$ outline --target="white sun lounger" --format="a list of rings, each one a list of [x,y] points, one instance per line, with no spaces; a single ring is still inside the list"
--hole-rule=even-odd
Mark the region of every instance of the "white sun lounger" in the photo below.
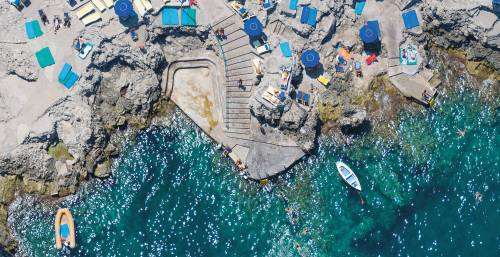
[[[99,13],[95,12],[89,15],[88,15],[82,19],[81,20],[84,25],[87,26],[101,19],[101,17]]]
[[[148,12],[152,12],[154,9],[150,1],[148,0],[141,0],[142,3],[145,8]]]
[[[79,19],[83,19],[82,18],[95,10],[94,7],[95,6],[91,3],[86,3],[82,8],[78,10],[75,14]]]
[[[99,0],[91,0],[91,1],[100,12],[102,12],[106,10],[106,6]]]
[[[103,1],[107,8],[111,9],[114,5],[114,1],[112,0],[103,0]]]
[[[141,0],[133,0],[134,7],[135,7],[137,11],[140,16],[144,16],[147,12],[146,9],[142,3]]]

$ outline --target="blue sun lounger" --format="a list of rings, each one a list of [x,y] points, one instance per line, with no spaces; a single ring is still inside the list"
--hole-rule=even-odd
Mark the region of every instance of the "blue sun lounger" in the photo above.
[[[361,1],[357,1],[355,7],[355,14],[357,15],[361,15],[365,6],[366,2],[367,1],[363,0]]]
[[[196,9],[188,8],[184,8],[182,9],[181,10],[181,25],[184,26],[195,26],[197,25],[196,14]]]
[[[300,21],[302,24],[306,24],[308,20],[310,8],[306,6],[302,8],[302,11]]]
[[[307,24],[313,27],[317,26],[316,25],[317,19],[317,13],[318,13],[317,9],[313,8],[310,8],[309,15],[308,19]]]
[[[39,22],[36,20],[32,20],[34,21],[29,21],[25,23],[26,34],[28,38],[29,39],[33,39],[42,35],[43,35],[43,30],[42,32]]]
[[[178,8],[167,7],[162,10],[162,24],[164,25],[171,26],[175,26],[179,25],[179,19]]]
[[[298,1],[299,0],[290,0],[289,7],[290,10],[297,11]]]
[[[280,48],[282,53],[284,57],[288,57],[286,58],[292,57],[292,52],[290,46],[288,42],[283,42],[281,43],[280,44]]]
[[[317,26],[316,25],[317,19],[316,21],[317,15],[317,9],[311,7],[305,6],[302,11],[300,22],[303,24],[307,24],[313,27]]]
[[[59,74],[58,79],[58,81],[68,89],[72,88],[77,81],[78,81],[79,77],[76,73],[72,71],[72,67],[70,64],[66,63],[65,63]]]
[[[402,16],[404,23],[406,29],[411,29],[420,26],[420,24],[415,10],[412,10],[402,14]]]

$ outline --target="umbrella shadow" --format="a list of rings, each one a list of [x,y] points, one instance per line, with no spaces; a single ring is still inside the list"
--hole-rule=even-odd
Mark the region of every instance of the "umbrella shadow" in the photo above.
[[[305,69],[305,73],[311,78],[316,79],[320,76],[324,74],[324,67],[321,63],[316,66],[312,68],[307,68]]]
[[[125,17],[127,18],[119,17],[119,22],[124,26],[129,28],[138,26],[139,24],[139,19],[138,15],[134,12],[132,15]]]

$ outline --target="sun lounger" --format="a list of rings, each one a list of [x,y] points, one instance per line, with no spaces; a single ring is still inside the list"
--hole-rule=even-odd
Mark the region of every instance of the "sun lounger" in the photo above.
[[[93,47],[94,46],[90,43],[86,42],[82,47],[82,48],[79,52],[79,56],[81,59],[85,59],[88,55],[92,49]]]
[[[355,9],[355,14],[357,15],[361,15],[365,6],[366,2],[366,1],[362,0],[364,1],[360,1],[356,2]]]
[[[402,14],[402,16],[404,23],[406,29],[411,29],[420,26],[420,23],[418,19],[417,14],[415,10],[411,10]]]
[[[150,1],[148,0],[141,0],[142,3],[146,10],[146,11],[151,12],[154,10],[154,9]]]
[[[86,4],[78,10],[75,14],[79,19],[81,19],[85,16],[89,14],[95,10],[94,7],[95,6],[91,3],[88,3]]]
[[[300,21],[302,24],[306,24],[308,20],[310,8],[306,6],[305,5],[302,9],[301,18],[300,16]]]
[[[101,19],[101,17],[99,13],[95,12],[91,14],[86,16],[82,19],[81,20],[84,25],[87,26]]]
[[[289,7],[290,10],[297,11],[298,1],[299,0],[290,0]]]
[[[147,13],[147,11],[143,4],[141,0],[133,0],[133,4],[135,8],[136,9],[138,14],[142,17],[143,16]]]
[[[307,106],[311,105],[310,104],[310,94],[306,93],[304,93],[303,98],[303,104]]]
[[[112,8],[114,5],[114,1],[112,0],[103,0],[104,3],[108,9]]]
[[[281,43],[280,44],[280,48],[282,53],[284,57],[288,57],[286,58],[292,57],[292,52],[290,46],[288,42],[283,42]]]
[[[266,92],[274,96],[277,96],[279,94],[279,90],[269,86],[268,88],[267,86]]]
[[[72,66],[70,65],[71,64],[65,63],[59,74],[58,79],[58,81],[68,89],[72,88],[74,84],[78,81],[79,77],[76,73],[72,71]]]
[[[263,9],[267,11],[267,10],[271,9],[274,5],[273,0],[264,0],[263,5]]]
[[[272,105],[277,106],[279,103],[279,99],[275,96],[272,95],[267,92],[264,92],[263,96],[262,94],[262,98],[266,100],[272,104]]]
[[[75,73],[74,72],[70,72],[68,80],[63,84],[67,89],[69,89],[73,87],[75,83],[79,80],[79,76]]]
[[[331,80],[326,77],[322,75],[320,75],[317,79],[322,85],[327,86],[329,85],[330,81]]]
[[[307,24],[313,27],[317,26],[316,25],[317,19],[317,13],[318,13],[317,9],[313,8],[308,8],[310,9],[308,17]]]
[[[162,24],[165,25],[169,26],[168,25],[172,26],[172,25],[176,26],[179,25],[179,10],[178,8],[166,7],[162,10]]]
[[[30,22],[26,22],[25,25],[26,34],[28,38],[28,39],[32,39],[36,37],[35,34],[34,27],[32,25],[32,21],[28,21]]]
[[[104,12],[106,10],[106,6],[99,0],[91,0],[91,1],[94,5],[100,12]]]
[[[62,84],[67,83],[65,82],[69,79],[69,75],[70,73],[72,68],[70,64],[66,63],[65,63],[58,76],[58,81]]]
[[[184,26],[195,26],[197,25],[196,14],[196,9],[188,8],[182,8],[181,11],[181,25]]]
[[[268,43],[265,43],[265,44],[261,46],[256,48],[256,52],[257,51],[259,55],[269,52],[273,51],[272,50]]]
[[[41,68],[44,68],[54,64],[55,62],[50,50],[48,47],[46,47],[35,53],[36,58]]]

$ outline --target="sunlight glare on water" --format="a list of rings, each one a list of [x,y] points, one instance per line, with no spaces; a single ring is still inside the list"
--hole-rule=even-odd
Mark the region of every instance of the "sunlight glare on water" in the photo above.
[[[388,138],[373,133],[357,139],[349,146],[340,146],[329,136],[320,137],[318,151],[275,181],[272,193],[263,192],[257,185],[241,180],[228,160],[222,157],[208,138],[180,113],[175,114],[173,123],[168,128],[151,128],[139,133],[136,139],[127,143],[121,157],[114,165],[114,177],[103,181],[94,179],[73,196],[54,206],[25,195],[21,204],[32,206],[29,211],[14,213],[10,218],[15,235],[20,242],[20,253],[32,256],[57,256],[53,236],[53,216],[58,206],[71,207],[77,228],[77,247],[70,256],[378,256],[496,256],[500,254],[498,193],[499,187],[499,147],[498,98],[494,103],[483,101],[476,89],[460,86],[440,97],[441,101],[434,110],[402,111],[399,122],[392,122],[389,127],[395,128],[396,137]],[[337,174],[335,163],[338,159],[348,163],[361,180],[363,192],[359,195],[346,187]],[[456,127],[468,129],[464,138],[457,138]],[[476,201],[474,195],[478,190],[483,196],[482,202]],[[296,225],[290,224],[293,219],[298,220]],[[292,208],[291,215],[284,208]]]

